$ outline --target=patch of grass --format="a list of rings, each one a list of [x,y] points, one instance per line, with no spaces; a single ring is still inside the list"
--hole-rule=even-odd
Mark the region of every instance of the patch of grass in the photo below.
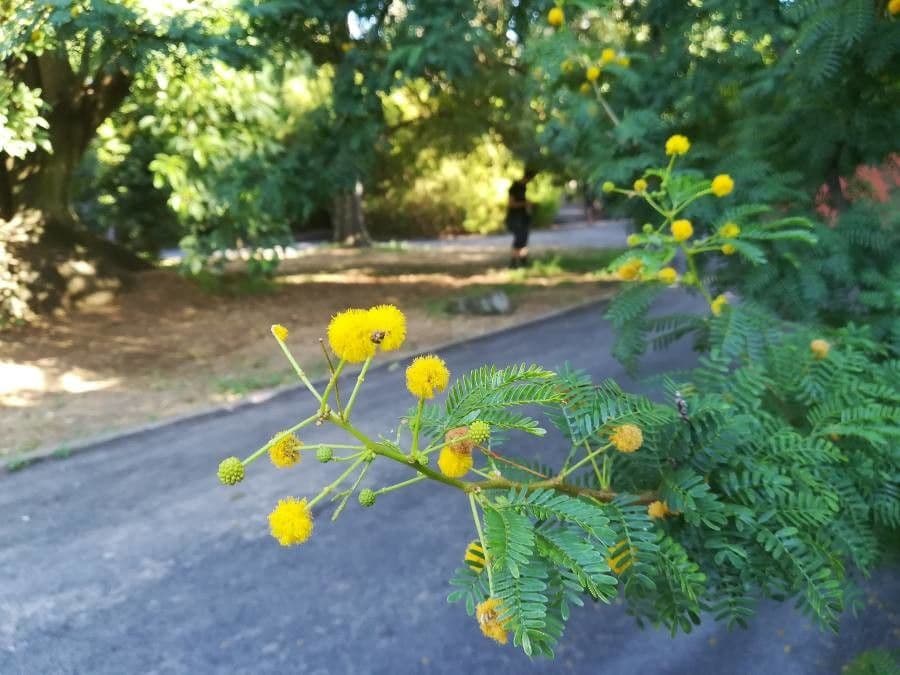
[[[232,297],[240,297],[269,294],[278,290],[278,283],[271,278],[253,276],[245,274],[218,274],[207,271],[202,271],[191,278],[202,290],[211,294]]]
[[[25,468],[31,464],[33,460],[25,457],[16,457],[7,461],[6,466],[7,471],[11,472],[15,472],[21,470]]]
[[[529,268],[511,271],[511,276],[523,279],[537,277],[551,277],[564,274],[573,274],[598,273],[626,249],[614,248],[612,249],[601,249],[568,253],[551,253],[534,260]]]
[[[69,457],[72,453],[72,449],[66,446],[61,446],[54,450],[52,454],[53,458],[61,459]]]
[[[242,396],[257,390],[266,389],[278,386],[285,383],[288,378],[288,373],[284,372],[276,372],[274,373],[255,373],[222,378],[216,381],[216,388],[220,393],[238,396]]]

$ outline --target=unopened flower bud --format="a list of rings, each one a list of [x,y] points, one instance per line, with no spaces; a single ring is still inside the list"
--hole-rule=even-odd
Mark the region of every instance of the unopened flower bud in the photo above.
[[[333,449],[327,446],[322,446],[317,449],[316,456],[318,460],[323,463],[330,462],[333,458]]]
[[[360,491],[358,496],[358,500],[361,506],[366,507],[370,507],[374,505],[376,501],[376,493],[372,490],[367,488]]]
[[[244,466],[238,457],[231,457],[224,459],[219,465],[217,474],[220,482],[225,485],[235,485],[243,480],[245,473]]]

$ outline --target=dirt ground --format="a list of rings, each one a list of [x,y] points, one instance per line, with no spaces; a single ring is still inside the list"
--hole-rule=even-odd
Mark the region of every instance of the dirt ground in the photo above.
[[[504,270],[502,254],[495,251],[412,251],[332,249],[286,262],[272,290],[265,293],[212,293],[168,270],[154,270],[138,277],[133,287],[112,305],[85,310],[38,325],[0,335],[0,455],[10,456],[40,448],[55,448],[64,454],[67,443],[236,400],[252,391],[292,384],[292,372],[269,332],[270,324],[281,323],[290,328],[289,346],[312,378],[326,373],[320,342],[331,314],[347,307],[394,303],[406,312],[409,324],[405,353],[413,353],[440,343],[475,336],[592,299],[608,298],[615,285],[584,268],[597,269],[593,260],[583,260],[568,271],[555,264],[543,264],[526,274]],[[501,288],[510,296],[515,311],[503,316],[450,315],[444,307],[449,298]]]

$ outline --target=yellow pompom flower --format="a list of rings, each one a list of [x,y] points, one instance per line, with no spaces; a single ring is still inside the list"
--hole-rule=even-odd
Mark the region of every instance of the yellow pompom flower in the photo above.
[[[812,340],[810,344],[810,348],[814,356],[817,360],[821,360],[827,357],[831,347],[829,342],[821,338]]]
[[[633,453],[641,447],[643,442],[643,437],[642,430],[637,426],[633,424],[625,424],[615,428],[609,438],[610,441],[619,452],[626,453]]]
[[[642,261],[638,259],[631,259],[622,264],[618,269],[616,273],[619,279],[626,281],[634,280],[639,278],[643,267]]]
[[[473,466],[473,458],[471,452],[457,452],[450,446],[444,446],[439,455],[438,466],[442,474],[449,478],[460,478],[466,475]]]
[[[736,251],[736,247],[732,244],[723,244],[720,249],[723,254],[728,256],[733,255]]]
[[[723,294],[721,294],[711,301],[710,307],[711,313],[715,316],[720,316],[724,308],[728,303],[728,298]]]
[[[601,63],[606,64],[613,62],[616,59],[617,55],[615,50],[611,48],[606,48],[602,50],[600,59]]]
[[[349,363],[361,363],[375,354],[376,345],[372,340],[373,333],[370,314],[367,310],[355,309],[348,309],[334,316],[328,327],[328,340],[333,352],[341,359]]]
[[[663,267],[657,274],[658,279],[662,282],[668,285],[672,285],[676,282],[678,277],[677,272],[673,267]]]
[[[632,565],[635,553],[634,549],[624,548],[626,543],[624,540],[618,542],[613,546],[608,547],[609,555],[606,560],[610,570],[617,575],[621,575],[624,572]],[[621,552],[613,555],[618,550]]]
[[[586,74],[586,78],[589,82],[593,82],[599,79],[601,72],[600,68],[595,66],[587,67]]]
[[[474,573],[479,574],[483,571],[485,563],[485,557],[483,548],[478,540],[473,540],[466,549],[464,557],[465,563]]]
[[[690,238],[693,234],[693,228],[691,222],[686,219],[677,219],[671,225],[671,233],[677,241],[684,241]]]
[[[268,453],[272,464],[278,468],[287,468],[299,463],[301,457],[300,450],[302,443],[293,433],[281,433],[276,436],[269,448]]]
[[[720,227],[718,233],[722,237],[732,239],[737,238],[741,232],[740,226],[736,223],[729,221]]]
[[[311,510],[306,499],[300,500],[291,497],[281,500],[268,517],[271,535],[283,546],[291,546],[303,543],[308,540],[313,531],[313,520]]]
[[[497,598],[492,597],[477,605],[476,610],[476,617],[483,634],[501,644],[507,644],[506,621],[501,621],[502,608],[501,601]]]
[[[715,176],[711,183],[711,190],[714,195],[720,198],[726,196],[732,192],[734,185],[733,179],[727,174],[720,174]]]
[[[675,134],[667,139],[665,146],[665,151],[667,155],[684,155],[690,150],[690,141],[686,136],[679,134]]]
[[[434,355],[426,355],[415,358],[406,371],[406,382],[408,390],[415,396],[422,399],[431,399],[438,393],[445,390],[449,382],[450,373],[442,359]]]
[[[563,9],[559,7],[554,7],[549,10],[547,18],[549,24],[554,27],[559,27],[565,22],[565,17]]]
[[[668,508],[666,502],[657,500],[648,505],[648,514],[651,519],[662,519],[671,513]]]
[[[406,336],[406,318],[402,311],[392,304],[377,305],[368,310],[372,333],[371,339],[384,351],[393,351],[402,346]]]
[[[890,0],[887,7],[888,11],[892,16],[900,14],[900,0]]]
[[[639,193],[643,193],[647,190],[648,184],[646,180],[640,178],[635,180],[633,186],[634,190]]]
[[[289,333],[288,329],[284,326],[279,324],[275,324],[271,326],[271,331],[273,335],[278,341],[282,342],[286,341]]]

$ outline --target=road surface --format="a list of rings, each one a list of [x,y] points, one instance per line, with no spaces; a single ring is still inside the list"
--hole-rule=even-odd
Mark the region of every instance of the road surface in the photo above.
[[[336,469],[308,457],[291,471],[277,472],[263,460],[252,466],[246,481],[231,490],[217,485],[214,471],[220,458],[248,453],[308,411],[311,397],[298,390],[262,404],[113,441],[63,461],[48,461],[0,479],[0,673],[41,674],[245,673],[249,674],[420,673],[575,673],[634,674],[759,673],[784,675],[839,672],[842,664],[864,649],[897,644],[898,574],[884,570],[866,585],[866,607],[859,621],[847,615],[839,637],[821,633],[786,605],[765,603],[751,631],[731,631],[711,622],[673,641],[664,631],[638,629],[621,606],[591,605],[575,613],[554,662],[531,662],[513,647],[502,648],[484,639],[462,606],[446,604],[447,581],[473,534],[467,501],[456,492],[439,485],[420,485],[383,496],[374,509],[362,510],[354,501],[335,525],[320,513],[311,541],[299,548],[280,548],[267,534],[266,515],[280,496],[313,494]],[[447,349],[442,355],[458,375],[490,358],[501,363],[535,361],[551,367],[570,359],[599,377],[613,376],[634,387],[608,355],[611,336],[598,308],[593,307]],[[403,386],[403,367],[380,367],[372,371],[358,406],[358,421],[373,433],[385,432],[410,403]],[[650,357],[649,370],[690,364],[690,349],[682,344],[672,351]],[[371,475],[376,488],[406,475],[404,468],[376,464]],[[306,438],[338,439],[333,432],[320,430]],[[684,305],[685,299],[670,294],[665,302]]]

